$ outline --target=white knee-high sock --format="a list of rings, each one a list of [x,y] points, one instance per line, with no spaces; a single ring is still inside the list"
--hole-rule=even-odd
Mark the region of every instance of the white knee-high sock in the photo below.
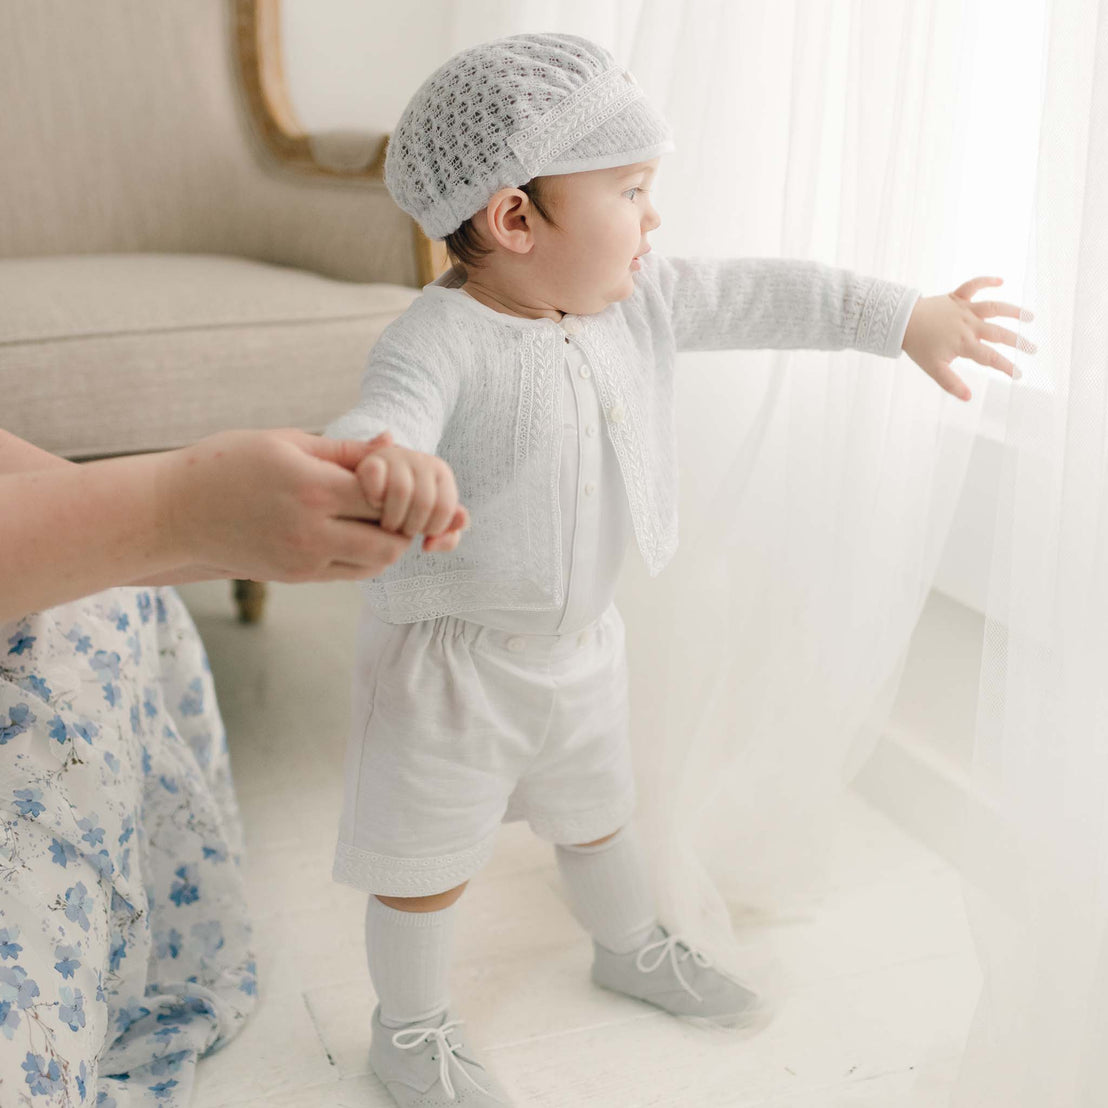
[[[567,887],[572,910],[577,919],[600,945],[616,953],[630,953],[644,944],[657,922],[656,908],[649,878],[633,828],[625,825],[614,837],[599,845],[586,847],[567,845],[556,845],[557,863]]]
[[[434,912],[405,912],[386,906],[372,893],[368,899],[365,926],[367,955],[370,974],[380,1004],[382,1024],[396,1026],[428,1019],[442,1013],[449,1005],[448,981],[456,904]]]

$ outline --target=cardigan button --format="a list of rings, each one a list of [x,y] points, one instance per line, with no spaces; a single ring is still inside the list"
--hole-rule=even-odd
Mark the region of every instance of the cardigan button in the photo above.
[[[515,653],[520,653],[525,649],[526,643],[524,638],[517,636],[513,636],[508,640],[507,645],[509,650]]]
[[[610,408],[609,413],[610,421],[614,424],[621,424],[625,418],[625,412],[624,408],[621,404],[617,403]]]
[[[582,364],[579,369],[579,376],[583,379],[588,379],[591,375],[591,368],[586,364]]]
[[[576,335],[580,333],[582,329],[582,325],[579,318],[567,316],[563,320],[561,325],[567,335]]]

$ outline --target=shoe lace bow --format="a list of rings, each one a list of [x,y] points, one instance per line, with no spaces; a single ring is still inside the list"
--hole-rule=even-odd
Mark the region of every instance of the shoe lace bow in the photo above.
[[[693,947],[678,934],[667,934],[664,938],[648,944],[639,951],[636,960],[636,966],[641,972],[650,973],[658,969],[668,957],[674,973],[681,985],[697,1002],[703,999],[688,982],[681,972],[680,963],[686,961],[691,957],[695,965],[706,968],[712,964],[708,957]],[[678,947],[683,947],[682,951],[678,954]]]
[[[447,1036],[465,1021],[455,1020],[446,1022],[438,1027],[426,1027],[406,1028],[396,1032],[392,1037],[393,1044],[400,1050],[414,1049],[426,1042],[432,1042],[436,1045],[439,1065],[439,1079],[453,1101],[456,1095],[450,1072],[450,1062],[454,1063],[460,1073],[480,1092],[486,1095],[493,1095],[476,1080],[454,1055],[462,1049],[462,1044],[451,1044]]]

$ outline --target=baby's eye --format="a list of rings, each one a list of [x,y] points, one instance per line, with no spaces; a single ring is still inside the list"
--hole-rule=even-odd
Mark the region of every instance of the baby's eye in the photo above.
[[[636,186],[629,189],[624,192],[623,195],[635,194],[644,191],[642,188]],[[630,199],[636,199],[633,195]]]

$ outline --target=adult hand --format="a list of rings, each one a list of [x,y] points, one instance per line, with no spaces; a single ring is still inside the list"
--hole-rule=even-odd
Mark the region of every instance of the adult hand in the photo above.
[[[163,522],[172,545],[183,553],[187,564],[219,568],[223,576],[291,582],[363,578],[375,575],[398,559],[409,544],[410,537],[387,533],[369,521],[376,515],[368,506],[354,469],[369,454],[392,444],[387,434],[367,443],[325,439],[295,429],[271,431],[230,431],[211,436],[187,448],[160,456],[163,462],[160,485]]]

